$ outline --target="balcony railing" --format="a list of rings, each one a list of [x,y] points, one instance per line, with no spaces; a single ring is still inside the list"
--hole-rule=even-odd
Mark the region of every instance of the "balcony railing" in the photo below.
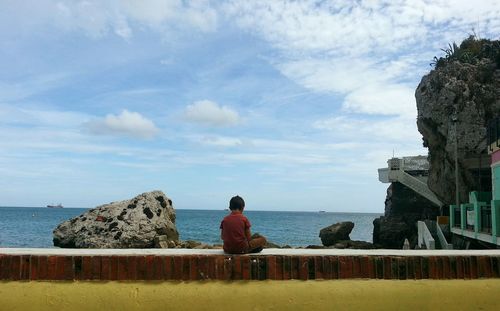
[[[492,217],[491,206],[487,205],[485,206],[481,206],[480,209],[480,214],[481,232],[490,234],[492,231]]]
[[[455,207],[453,208],[454,220],[452,226],[454,227],[461,228],[461,212],[459,207]]]
[[[474,226],[478,224],[475,223],[475,216],[474,207],[472,206],[466,208],[466,224],[465,228],[468,230],[474,231]]]
[[[482,197],[477,195],[477,193],[471,193],[469,203],[460,204],[459,208],[454,205],[450,205],[450,228],[452,233],[494,244],[500,247],[500,200],[493,199],[488,201],[488,197]]]

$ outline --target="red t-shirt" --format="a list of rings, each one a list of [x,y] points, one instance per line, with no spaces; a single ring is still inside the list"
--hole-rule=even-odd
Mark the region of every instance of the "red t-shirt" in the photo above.
[[[225,252],[230,253],[244,253],[248,252],[249,247],[247,238],[245,234],[246,229],[249,229],[251,225],[249,221],[242,213],[237,212],[233,212],[224,218],[221,223],[220,228],[222,231],[222,238],[224,243],[223,248]]]

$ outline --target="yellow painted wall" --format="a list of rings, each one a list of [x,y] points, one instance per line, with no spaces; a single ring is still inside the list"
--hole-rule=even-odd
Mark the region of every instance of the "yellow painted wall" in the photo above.
[[[57,282],[14,282],[6,281],[0,282],[0,310],[10,311],[23,310],[69,310],[73,311],[88,310],[227,310],[235,311],[246,310],[426,310],[500,310],[500,278],[486,280],[442,280],[438,281],[422,280],[417,281],[367,280],[307,281],[258,281],[224,282],[220,281],[198,282]]]

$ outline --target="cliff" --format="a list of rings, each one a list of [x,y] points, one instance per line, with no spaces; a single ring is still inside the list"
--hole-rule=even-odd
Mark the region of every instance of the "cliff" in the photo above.
[[[473,190],[491,191],[491,175],[487,150],[487,127],[490,120],[500,115],[500,41],[480,40],[472,36],[463,41],[460,45],[450,44],[444,51],[446,56],[434,59],[434,69],[422,78],[415,92],[417,108],[417,127],[423,138],[423,145],[429,149],[429,169],[428,186],[445,205],[443,212],[448,213],[447,205],[455,203],[455,146],[457,150],[460,202],[468,201],[468,193]],[[377,246],[387,248],[401,248],[405,238],[409,238],[412,249],[415,245],[417,232],[416,221],[423,219],[434,219],[439,213],[438,207],[399,183],[393,183],[388,187],[385,205],[385,215],[374,221],[373,241]]]
[[[423,219],[434,219],[439,213],[439,207],[400,183],[394,181],[388,188],[385,203],[385,211],[384,215],[374,220],[373,242],[376,247],[396,249],[401,249],[406,238],[408,239],[412,248],[417,244],[417,230],[416,221]]]
[[[489,162],[487,155],[487,125],[489,121],[500,113],[500,41],[479,40],[471,36],[462,42],[460,46],[454,44],[445,49],[446,56],[439,59],[435,58],[435,68],[430,73],[423,77],[415,92],[418,113],[417,122],[418,130],[422,134],[424,146],[429,148],[429,160],[430,166],[428,184],[431,190],[446,204],[453,204],[455,200],[455,138],[457,142],[458,156],[459,190],[460,202],[467,201],[468,192],[472,190],[487,190],[491,189]]]

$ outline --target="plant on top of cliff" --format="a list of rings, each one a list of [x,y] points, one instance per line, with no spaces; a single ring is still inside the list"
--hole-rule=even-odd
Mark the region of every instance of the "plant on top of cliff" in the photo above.
[[[448,44],[447,48],[441,50],[445,53],[444,57],[434,57],[430,65],[439,68],[444,66],[449,63],[457,61],[461,63],[477,64],[481,59],[488,59],[495,63],[497,68],[500,68],[500,41],[493,41],[486,39],[479,39],[476,34],[472,34],[462,42],[459,47],[454,41],[452,44]]]

